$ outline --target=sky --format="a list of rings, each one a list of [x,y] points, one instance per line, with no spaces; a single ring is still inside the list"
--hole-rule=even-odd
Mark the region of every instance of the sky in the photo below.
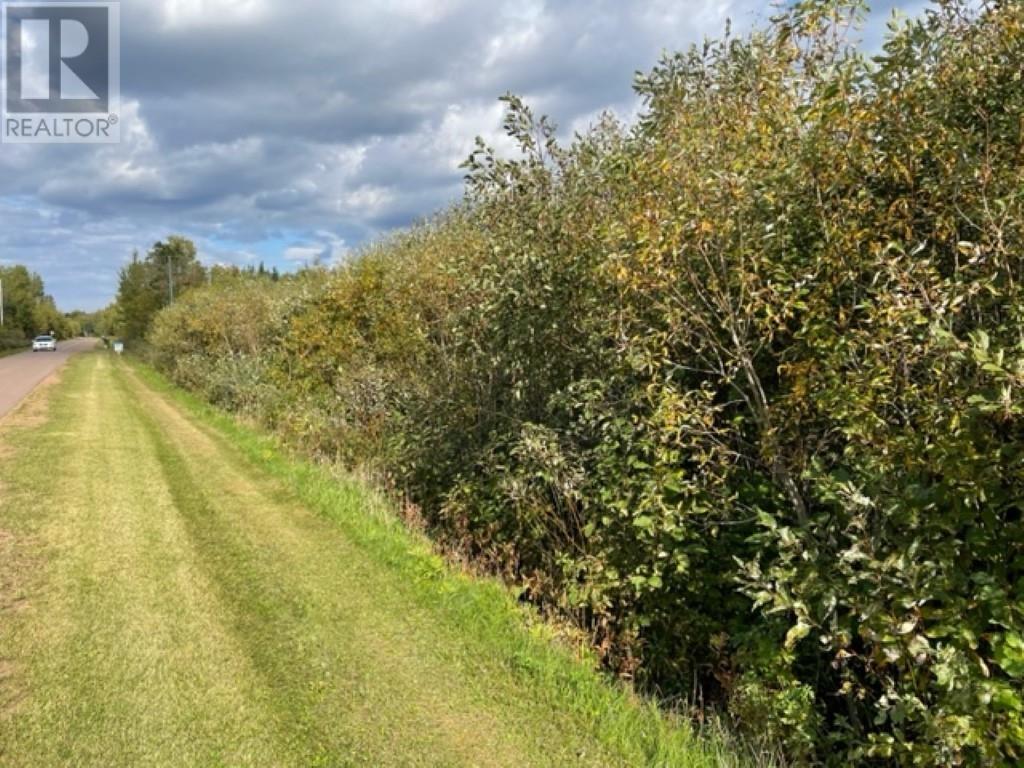
[[[633,73],[650,69],[662,54],[722,33],[728,19],[740,31],[765,20],[771,6],[746,0],[170,0],[126,0],[121,5],[121,143],[113,145],[0,145],[0,264],[22,263],[39,273],[63,310],[100,308],[113,300],[119,267],[171,233],[195,239],[204,263],[259,264],[290,271],[310,262],[337,263],[360,244],[439,210],[460,197],[464,172],[458,168],[480,136],[497,149],[509,149],[501,133],[501,95],[510,91],[523,96],[536,112],[549,115],[566,134],[584,129],[607,109],[628,120],[639,107],[632,90]],[[876,46],[894,4],[905,14],[919,14],[924,2],[876,3],[865,32],[865,47]]]

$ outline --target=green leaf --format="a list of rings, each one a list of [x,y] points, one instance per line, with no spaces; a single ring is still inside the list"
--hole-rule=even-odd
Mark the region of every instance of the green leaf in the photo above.
[[[798,642],[807,636],[811,630],[811,626],[801,621],[796,624],[789,629],[786,635],[784,644],[786,649],[792,650]]]
[[[1010,676],[1017,679],[1024,678],[1024,639],[1018,633],[1008,632],[998,640],[994,642],[995,650],[995,660],[1004,671]]]
[[[644,515],[640,515],[633,520],[633,525],[638,528],[648,531],[652,530],[654,526],[654,521],[650,516]]]

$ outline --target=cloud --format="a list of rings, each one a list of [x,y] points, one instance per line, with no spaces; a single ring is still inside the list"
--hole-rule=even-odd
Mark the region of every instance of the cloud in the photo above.
[[[521,94],[539,111],[549,113],[566,133],[586,128],[606,108],[628,117],[638,108],[631,87],[634,71],[649,69],[664,50],[676,50],[722,31],[729,17],[742,29],[764,16],[764,5],[750,0],[494,0],[387,0],[371,3],[339,3],[335,0],[142,0],[122,4],[122,143],[114,146],[0,146],[0,260],[21,262],[40,272],[64,309],[99,307],[113,298],[118,270],[133,253],[174,232],[195,238],[207,263],[265,264],[287,270],[308,262],[335,263],[368,239],[428,215],[458,199],[462,184],[461,165],[479,135],[500,149],[512,151],[501,131],[502,109],[496,98],[508,91]]]

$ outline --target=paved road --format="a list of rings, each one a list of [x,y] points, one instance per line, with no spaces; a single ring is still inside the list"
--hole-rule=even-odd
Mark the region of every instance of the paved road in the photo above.
[[[58,343],[57,353],[45,352],[34,353],[30,351],[6,357],[0,358],[0,419],[12,409],[42,381],[61,366],[71,354],[89,349],[97,344],[97,339],[78,339]]]

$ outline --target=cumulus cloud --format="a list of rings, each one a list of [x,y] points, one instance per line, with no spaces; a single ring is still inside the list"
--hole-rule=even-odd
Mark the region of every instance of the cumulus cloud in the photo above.
[[[170,232],[194,237],[207,263],[265,264],[287,270],[308,263],[336,263],[367,239],[443,208],[460,195],[463,162],[479,134],[496,147],[510,149],[500,131],[502,109],[496,98],[508,91],[518,93],[569,131],[585,129],[605,109],[627,117],[637,108],[631,89],[633,72],[650,68],[664,50],[678,49],[722,31],[727,18],[741,29],[763,17],[765,5],[748,0],[494,0],[387,0],[371,3],[340,3],[334,0],[138,0],[122,4],[122,143],[113,146],[9,145],[0,146],[0,262],[23,262],[40,272],[64,308],[101,306],[112,298],[120,265]],[[886,5],[871,24],[874,40]]]

